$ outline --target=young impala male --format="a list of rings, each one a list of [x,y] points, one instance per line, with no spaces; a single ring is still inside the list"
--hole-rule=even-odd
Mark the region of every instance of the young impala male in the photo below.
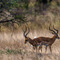
[[[58,30],[54,28],[54,25],[53,28],[54,30],[51,29],[49,25],[49,30],[52,31],[53,37],[51,38],[50,37],[40,37],[40,40],[41,40],[41,45],[44,45],[47,46],[45,47],[45,51],[47,51],[47,48],[49,46],[49,48],[52,54],[52,49],[51,49],[52,44],[55,42],[56,39],[60,39],[58,35]],[[54,31],[54,30],[56,30]]]

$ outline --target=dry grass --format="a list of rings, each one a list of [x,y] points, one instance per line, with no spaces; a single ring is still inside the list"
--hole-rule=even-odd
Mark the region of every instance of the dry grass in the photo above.
[[[35,49],[33,53],[31,45],[29,43],[25,44],[24,43],[24,38],[22,32],[19,33],[18,31],[17,33],[13,33],[12,37],[11,34],[12,33],[0,33],[0,60],[59,60],[60,59],[59,55],[60,57],[60,41],[58,40],[56,40],[54,44],[52,46],[52,52],[53,50],[52,55],[50,53],[49,48],[45,54],[45,51],[44,47],[43,45],[43,50],[41,55],[40,50],[38,54],[35,53]],[[45,31],[44,32],[40,31],[40,33],[39,33],[35,31],[34,30],[34,34],[31,32],[28,36],[32,38],[33,40],[34,36],[38,37],[41,36],[52,37],[52,33],[51,35],[49,32]],[[47,33],[46,34],[46,32],[47,32]]]

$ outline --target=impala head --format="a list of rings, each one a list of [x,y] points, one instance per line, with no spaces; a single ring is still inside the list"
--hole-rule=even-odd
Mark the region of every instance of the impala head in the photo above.
[[[54,28],[54,25],[53,25],[53,28],[54,30],[51,29],[50,26],[52,26],[50,24],[49,29],[50,31],[52,31],[52,34],[54,34],[54,36],[58,39],[60,39],[58,35],[58,30]],[[55,31],[54,30],[55,30]]]
[[[29,40],[30,38],[26,36],[29,34],[30,30],[28,27],[28,33],[27,31],[27,27],[24,28],[26,28],[23,34],[25,38],[25,45]],[[26,32],[27,32],[27,33],[26,34]]]

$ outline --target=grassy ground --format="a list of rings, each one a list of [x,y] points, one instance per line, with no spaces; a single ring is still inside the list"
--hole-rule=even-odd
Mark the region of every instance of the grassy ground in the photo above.
[[[49,48],[45,54],[45,50],[43,45],[43,50],[41,54],[40,51],[38,51],[40,52],[36,54],[36,52],[34,49],[34,53],[32,47],[29,43],[25,44],[24,43],[24,37],[22,33],[22,32],[13,33],[13,36],[12,34],[11,36],[12,33],[7,33],[3,32],[5,33],[0,33],[0,60],[59,60],[60,58],[60,40],[56,40],[52,46],[52,54],[50,54]],[[28,36],[32,38],[33,39],[36,35],[36,37],[43,36],[48,37],[52,37],[53,35],[48,31],[49,32],[46,31],[42,32],[41,30],[40,33],[35,31],[34,30],[34,35],[31,31]]]

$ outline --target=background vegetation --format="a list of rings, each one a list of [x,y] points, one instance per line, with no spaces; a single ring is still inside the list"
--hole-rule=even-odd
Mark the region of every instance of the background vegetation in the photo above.
[[[12,29],[16,30],[16,29],[23,27],[23,26],[28,24],[28,25],[31,29],[32,30],[36,30],[36,28],[39,29],[48,29],[49,24],[51,23],[53,25],[54,23],[55,27],[57,27],[59,30],[60,28],[59,29],[60,23],[60,1],[58,0],[1,0],[0,3],[0,21],[6,21],[7,19],[7,22],[0,23],[1,30],[0,28],[1,31],[6,31],[7,30],[8,31]],[[22,29],[18,29],[20,30]]]

